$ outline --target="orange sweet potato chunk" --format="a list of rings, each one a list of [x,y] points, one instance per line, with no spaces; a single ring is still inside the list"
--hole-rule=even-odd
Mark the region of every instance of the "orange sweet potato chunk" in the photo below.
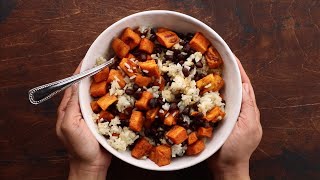
[[[223,62],[221,57],[217,50],[212,46],[210,47],[209,47],[205,55],[206,61],[210,69],[211,68],[218,68]]]
[[[97,104],[97,101],[92,101],[90,104],[91,108],[94,113],[99,113],[101,110],[100,106]]]
[[[136,109],[143,110],[148,110],[149,108],[149,102],[153,97],[152,93],[148,92],[149,91],[144,91],[142,94],[140,99],[136,101],[135,106],[138,108]]]
[[[106,81],[108,79],[109,71],[109,67],[107,67],[103,69],[99,72],[93,76],[95,82],[97,83],[102,81]]]
[[[224,82],[221,76],[217,74],[210,74],[201,79],[196,82],[196,87],[200,89],[202,94],[206,92],[213,91],[217,91],[221,89],[223,87],[224,83]]]
[[[125,43],[128,45],[129,45],[130,49],[134,49],[137,45],[138,46],[141,40],[140,35],[136,33],[130,28],[128,28],[130,27],[126,28],[122,34],[120,39]]]
[[[138,64],[143,71],[144,72],[150,76],[155,76],[157,78],[161,77],[160,76],[160,71],[158,66],[156,62],[154,61],[156,60],[150,60],[143,62],[139,62]]]
[[[108,111],[102,111],[99,113],[99,117],[104,119],[108,121],[111,121],[114,117],[114,115]]]
[[[111,83],[113,80],[117,79],[119,80],[118,83],[121,88],[123,88],[125,85],[126,84],[120,70],[111,69],[109,75],[108,80],[107,78],[107,83]]]
[[[140,87],[146,86],[144,87],[146,87],[152,82],[152,78],[151,77],[147,77],[140,74],[136,74],[135,83],[136,84]]]
[[[130,77],[134,75],[138,72],[138,68],[136,63],[132,61],[128,58],[122,58],[121,62],[119,64],[120,68]]]
[[[168,29],[163,27],[159,27],[158,29],[157,27],[157,32],[160,32],[158,33],[166,31],[171,31]]]
[[[139,46],[139,50],[143,51],[150,54],[153,52],[154,47],[154,43],[148,39],[146,38],[142,38]]]
[[[177,118],[179,111],[175,111],[171,113],[170,113],[167,115],[166,116],[164,119],[164,124],[168,126],[171,126],[176,124]]]
[[[199,127],[197,131],[198,136],[200,137],[204,137],[211,138],[213,134],[213,128],[211,127],[206,127],[208,128],[204,127]]]
[[[143,113],[139,111],[132,111],[132,112],[129,122],[129,128],[134,131],[136,132],[140,132],[142,129],[144,122],[144,120]]]
[[[131,155],[135,158],[139,159],[149,154],[153,147],[146,138],[141,138],[136,144],[132,150],[131,153]]]
[[[149,128],[150,128],[151,125],[154,121],[157,115],[160,108],[161,107],[155,107],[157,108],[149,109],[146,113],[146,119],[144,123],[144,127]]]
[[[208,39],[199,32],[197,32],[194,36],[189,43],[190,47],[194,50],[203,53],[201,54],[205,53],[210,45],[210,43]]]
[[[193,132],[189,134],[188,137],[188,145],[190,145],[194,143],[198,140],[197,133],[195,132]]]
[[[186,151],[186,155],[196,155],[203,151],[205,149],[205,145],[203,141],[204,140],[199,140],[194,143],[188,146]]]
[[[160,145],[155,147],[154,147],[150,153],[149,157],[150,159],[151,160],[159,166],[164,166],[170,164],[171,160],[171,156],[172,152],[171,153],[171,148],[165,145]]]
[[[118,38],[115,38],[112,43],[112,47],[117,56],[121,58],[125,57],[129,52],[130,50],[130,46],[128,45]]]
[[[161,75],[159,78],[154,81],[154,85],[157,86],[159,86],[159,90],[161,91],[165,89],[164,88],[166,84],[165,80]]]
[[[104,97],[99,98],[97,102],[98,104],[101,108],[101,109],[105,111],[108,107],[116,101],[117,101],[117,97],[112,95],[111,97],[109,93],[103,96]]]
[[[179,42],[179,38],[176,33],[175,33],[171,31],[165,31],[161,32],[158,32],[156,33],[158,42],[162,45],[166,47],[166,48],[170,48],[175,44]]]
[[[207,112],[205,117],[203,118],[206,120],[210,122],[210,121],[212,122],[216,122],[220,119],[219,118],[220,115],[221,119],[225,116],[225,112],[224,112],[219,108],[221,107],[215,106],[214,108]]]
[[[175,144],[179,144],[186,140],[188,137],[186,129],[178,125],[175,125],[174,127],[169,130],[166,134],[167,137]]]
[[[106,94],[107,92],[107,82],[105,81],[101,81],[103,82],[95,83],[97,82],[92,82],[92,83],[90,87],[90,92],[91,96],[96,97],[100,97]]]

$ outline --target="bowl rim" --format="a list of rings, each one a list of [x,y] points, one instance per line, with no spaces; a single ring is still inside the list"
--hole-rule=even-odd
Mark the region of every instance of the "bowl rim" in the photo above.
[[[102,34],[116,26],[132,18],[143,15],[152,14],[157,15],[166,14],[170,14],[174,16],[178,16],[185,19],[192,21],[208,31],[209,33],[213,34],[216,39],[221,43],[226,52],[230,57],[231,61],[232,61],[237,65],[237,62],[235,57],[231,50],[225,41],[221,38],[219,34],[214,31],[213,29],[203,22],[189,15],[182,13],[174,11],[164,10],[149,10],[135,13],[127,16],[117,21],[108,27],[102,32],[99,35],[93,42],[89,48],[84,58],[85,59],[93,50],[93,45],[95,41],[102,37]],[[218,147],[211,152],[206,154],[183,166],[173,167],[169,168],[165,166],[155,168],[151,167],[141,164],[136,164],[135,162],[128,160],[125,156],[113,153],[112,151],[114,150],[108,143],[106,147],[104,143],[100,142],[100,136],[98,136],[97,130],[93,128],[87,124],[89,129],[101,146],[102,146],[113,155],[125,162],[137,167],[144,169],[158,171],[171,171],[183,169],[193,166],[207,159],[211,156],[218,151],[225,142],[230,135],[236,123],[236,119],[232,126],[233,127],[227,130],[229,131],[224,133],[226,134],[225,139],[223,139],[215,146]],[[79,88],[79,101],[81,112],[82,114],[82,109],[84,109],[84,101],[81,95],[82,91],[80,87],[82,83],[80,81]],[[239,107],[236,111],[236,115],[240,113],[241,102],[242,96],[242,87],[239,94],[240,102]],[[239,67],[237,66],[235,74],[239,79],[241,84],[241,79]],[[85,71],[84,66],[81,65],[80,73],[81,72]],[[86,119],[84,116],[84,120],[88,123]]]

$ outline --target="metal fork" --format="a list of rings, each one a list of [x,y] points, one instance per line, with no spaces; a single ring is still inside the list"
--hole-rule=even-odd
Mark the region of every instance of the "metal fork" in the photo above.
[[[80,73],[66,78],[36,87],[28,91],[29,100],[31,103],[36,105],[41,103],[51,98],[60,92],[83,79],[94,75],[107,66],[112,65],[115,61],[115,57],[114,57],[102,64],[93,68]]]

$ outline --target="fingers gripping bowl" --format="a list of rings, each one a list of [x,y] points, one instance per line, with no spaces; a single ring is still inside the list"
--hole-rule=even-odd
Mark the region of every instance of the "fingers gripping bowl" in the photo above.
[[[113,24],[102,33],[99,36],[90,47],[82,63],[81,72],[95,66],[97,58],[109,56],[114,53],[112,49],[112,43],[115,38],[120,36],[127,27],[134,29],[142,26],[151,27],[165,27],[173,31],[181,33],[196,32],[201,32],[202,35],[207,38],[214,48],[216,48],[223,60],[222,72],[222,77],[224,81],[224,87],[222,92],[226,105],[224,111],[226,115],[217,128],[214,129],[213,138],[208,138],[205,143],[205,147],[202,152],[194,156],[185,156],[172,159],[171,163],[160,167],[149,159],[142,160],[132,157],[129,150],[122,152],[115,149],[108,144],[108,139],[98,132],[98,127],[92,116],[93,112],[90,105],[93,100],[90,94],[90,87],[92,83],[92,79],[86,79],[81,82],[79,87],[80,105],[83,116],[90,129],[101,145],[114,155],[119,158],[133,165],[146,169],[163,171],[176,170],[192,166],[208,158],[220,148],[230,134],[237,119],[240,110],[242,89],[240,75],[237,63],[231,51],[221,37],[205,24],[191,17],[180,13],[168,11],[146,11],[129,16]]]

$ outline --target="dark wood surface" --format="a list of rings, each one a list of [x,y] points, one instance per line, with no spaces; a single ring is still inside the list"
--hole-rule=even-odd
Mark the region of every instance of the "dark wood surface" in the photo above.
[[[27,98],[27,90],[35,86],[71,75],[93,41],[108,26],[127,15],[144,10],[165,9],[186,13],[206,23],[222,36],[242,62],[252,81],[261,113],[261,120],[264,132],[262,141],[252,157],[250,169],[252,179],[320,179],[320,12],[320,2],[316,0],[237,0],[215,1],[195,0],[191,1],[185,0],[134,0],[130,1],[94,0],[0,0],[0,158],[0,179],[66,179],[68,172],[68,162],[67,153],[55,134],[56,109],[61,99],[61,95],[39,106],[30,105]],[[185,170],[174,172],[152,172],[133,167],[115,158],[111,166],[108,179],[196,179],[194,178],[208,179],[208,172],[204,163]]]

